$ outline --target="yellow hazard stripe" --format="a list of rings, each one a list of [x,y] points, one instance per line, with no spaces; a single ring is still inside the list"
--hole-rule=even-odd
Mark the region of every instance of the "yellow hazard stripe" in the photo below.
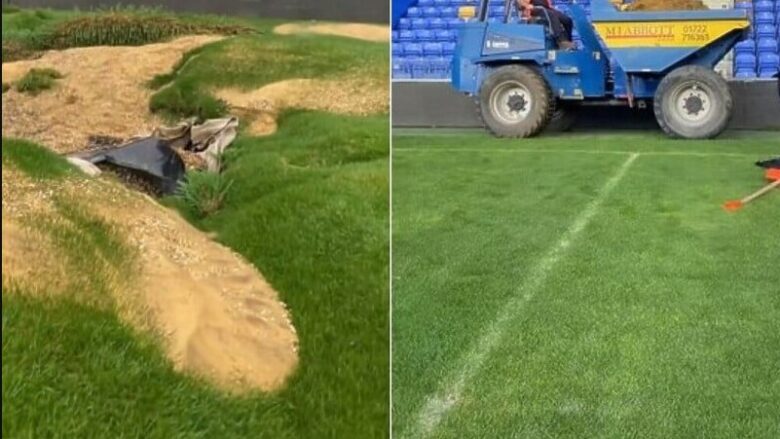
[[[699,21],[659,21],[637,22],[594,22],[594,27],[607,46],[611,48],[632,47],[702,47],[716,40],[734,30],[747,28],[749,24],[748,19],[738,19],[736,20]]]

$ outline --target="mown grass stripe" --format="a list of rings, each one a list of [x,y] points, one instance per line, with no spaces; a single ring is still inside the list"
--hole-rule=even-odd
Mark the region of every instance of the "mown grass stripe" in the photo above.
[[[551,153],[558,154],[562,153],[581,154],[608,155],[627,155],[640,154],[644,156],[672,156],[695,157],[728,157],[741,158],[763,156],[759,153],[729,153],[707,152],[683,151],[653,151],[647,152],[616,150],[609,150],[563,149],[540,149],[518,148],[393,148],[393,152],[486,152],[529,153]]]
[[[619,183],[640,154],[634,153],[623,163],[613,176],[609,178],[593,200],[588,204],[556,243],[539,261],[509,301],[501,310],[495,320],[491,323],[464,358],[454,375],[444,381],[438,393],[429,397],[420,411],[412,431],[402,432],[401,437],[418,438],[429,437],[452,408],[457,405],[468,382],[474,378],[499,342],[509,321],[520,312],[524,304],[533,298],[534,294],[541,288],[556,265],[564,256],[575,240],[589,224],[611,192]]]

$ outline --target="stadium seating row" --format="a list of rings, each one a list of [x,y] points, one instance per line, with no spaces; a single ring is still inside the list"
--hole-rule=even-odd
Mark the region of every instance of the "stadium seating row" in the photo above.
[[[418,0],[400,19],[392,33],[393,49],[393,78],[398,79],[448,79],[450,74],[450,62],[457,38],[458,28],[465,22],[458,15],[458,7],[478,4],[478,0]],[[778,59],[780,52],[780,0],[760,0],[756,1],[736,1],[734,8],[746,10],[751,18],[752,24],[749,37],[737,44],[734,51],[733,66],[734,77],[741,78],[770,77],[776,74],[780,67]],[[503,12],[503,0],[490,0],[489,21],[499,21]],[[564,12],[568,10],[571,0],[552,0],[556,7]],[[589,13],[589,0],[578,0],[578,4],[584,6]],[[579,43],[579,37],[574,34],[575,45]]]

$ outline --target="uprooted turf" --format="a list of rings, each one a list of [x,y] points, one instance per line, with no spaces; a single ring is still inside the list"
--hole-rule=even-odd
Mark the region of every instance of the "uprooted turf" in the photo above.
[[[109,309],[86,307],[64,299],[34,299],[18,293],[19,286],[3,284],[3,437],[84,437],[99,431],[107,437],[248,437],[287,438],[312,437],[386,437],[388,421],[388,206],[387,163],[388,128],[386,116],[359,118],[300,112],[284,115],[279,133],[267,138],[240,138],[227,155],[227,176],[234,180],[224,209],[197,224],[254,263],[288,303],[300,341],[300,361],[297,372],[283,389],[273,394],[230,397],[198,381],[174,372],[158,345],[132,331]],[[41,153],[24,145],[9,148],[3,143],[4,165],[26,172],[34,168],[15,157],[24,152]],[[48,156],[39,160],[63,178],[59,163]],[[74,241],[89,245],[95,233],[87,231]],[[98,275],[92,269],[82,267],[74,275]]]
[[[752,162],[780,151],[778,133],[729,133],[716,141],[672,141],[658,134],[589,134],[545,137],[524,141],[492,139],[481,132],[406,132],[394,136],[393,179],[393,418],[396,437],[742,437],[771,438],[779,435],[780,381],[776,372],[780,363],[780,243],[780,193],[773,193],[733,215],[720,206],[763,185],[762,172]],[[616,179],[611,192],[603,193],[608,180]],[[641,153],[627,165],[632,153]]]

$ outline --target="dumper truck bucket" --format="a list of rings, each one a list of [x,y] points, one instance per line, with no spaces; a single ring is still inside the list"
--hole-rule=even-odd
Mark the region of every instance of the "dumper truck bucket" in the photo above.
[[[680,64],[694,64],[712,67],[728,52],[750,26],[747,12],[743,10],[711,10],[642,12],[638,11],[624,12],[618,10],[607,0],[593,0],[591,6],[593,26],[603,45],[626,73],[663,73]]]

